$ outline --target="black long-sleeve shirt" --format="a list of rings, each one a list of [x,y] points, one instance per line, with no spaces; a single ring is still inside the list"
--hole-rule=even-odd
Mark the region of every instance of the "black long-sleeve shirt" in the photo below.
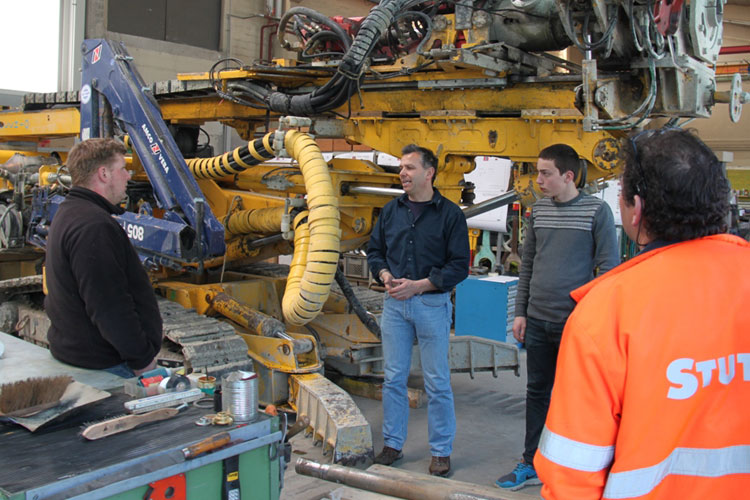
[[[134,370],[142,369],[149,364],[160,350],[162,338],[162,322],[153,289],[136,253],[124,230],[111,215],[122,213],[122,209],[113,205],[95,192],[79,187],[74,187],[56,212],[49,234],[46,259],[46,279],[48,294],[45,300],[45,308],[51,320],[48,338],[52,355],[63,362],[77,366],[94,369],[104,369],[125,362]]]
[[[379,274],[382,269],[388,269],[395,278],[404,278],[415,280],[427,278],[439,291],[449,291],[468,276],[470,257],[466,219],[458,206],[444,197],[435,189],[431,200],[416,218],[408,204],[406,194],[389,202],[382,210],[370,238],[367,254],[369,266],[374,276],[379,279]]]

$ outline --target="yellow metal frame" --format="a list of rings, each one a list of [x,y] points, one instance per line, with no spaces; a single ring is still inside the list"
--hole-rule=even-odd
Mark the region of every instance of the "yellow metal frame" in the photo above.
[[[62,137],[78,136],[80,132],[80,113],[77,108],[69,107],[69,108],[35,111],[7,111],[0,114],[0,141],[29,140],[38,140]]]
[[[295,353],[293,342],[284,339],[265,337],[238,332],[248,345],[248,353],[253,360],[269,369],[291,374],[300,374],[313,373],[322,369],[323,365],[318,353],[318,346],[315,338],[309,335],[287,332],[287,334],[296,339],[304,339],[312,342],[314,348],[311,352],[302,354]]]
[[[729,167],[727,170],[727,174],[731,187],[736,193],[738,198],[742,201],[750,201],[750,168],[733,168]]]
[[[474,169],[473,156],[503,156],[517,162],[535,162],[538,151],[551,144],[560,142],[569,144],[590,163],[588,181],[617,176],[620,132],[583,132],[582,115],[575,107],[575,82],[537,83],[518,83],[501,89],[481,88],[454,89],[440,86],[441,81],[457,82],[487,77],[481,70],[453,68],[452,71],[425,71],[389,80],[394,83],[429,83],[429,90],[390,90],[386,92],[367,92],[353,96],[351,109],[355,110],[348,119],[337,119],[342,138],[353,144],[362,144],[398,157],[403,146],[416,143],[434,150],[440,159],[436,186],[451,200],[458,201],[462,193],[459,184],[464,174]],[[184,99],[164,99],[160,103],[164,119],[171,122],[201,124],[212,120],[236,127],[243,137],[250,138],[267,120],[266,112],[210,96]],[[74,108],[27,113],[3,113],[5,123],[20,123],[16,128],[0,127],[0,140],[38,140],[45,137],[76,136],[79,131],[79,112]],[[270,170],[256,167],[236,175],[235,193],[220,193],[233,187],[223,185],[232,178],[218,179],[221,189],[214,189],[204,180],[213,210],[220,205],[228,206],[227,197],[241,196],[246,209],[263,207],[264,203],[257,193],[273,193],[262,181]],[[288,67],[262,72],[236,70],[221,72],[219,77],[227,82],[234,79],[263,79],[289,85],[290,81],[296,84],[323,85],[323,72],[301,69],[290,79]],[[387,185],[398,184],[394,176],[377,172],[364,162],[346,160],[341,172],[333,162],[332,177],[337,188],[344,182]],[[369,232],[372,216],[355,208],[356,213],[349,216],[361,229],[351,232],[351,226],[342,225],[344,240]],[[346,210],[348,201],[358,208],[383,206],[384,198],[371,196],[341,197],[342,209]],[[521,193],[524,204],[534,202],[533,176],[518,179],[515,186]],[[283,194],[304,194],[305,188],[301,178],[286,176],[295,185]],[[207,79],[207,74],[179,75],[184,80]],[[348,113],[350,109],[343,107],[337,110],[340,116]],[[277,201],[264,206],[279,206]],[[358,179],[355,170],[362,173]]]

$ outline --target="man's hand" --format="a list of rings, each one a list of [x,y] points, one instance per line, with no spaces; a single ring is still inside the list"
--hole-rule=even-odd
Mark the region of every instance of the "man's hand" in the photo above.
[[[436,290],[436,289],[428,279],[416,280],[416,281],[404,278],[395,279],[392,279],[390,284],[391,288],[387,289],[390,296],[398,300],[407,300],[413,296],[427,291]]]
[[[140,376],[144,373],[154,369],[157,367],[157,362],[155,357],[147,366],[142,369],[138,370],[133,370],[133,371],[136,376]]]
[[[515,317],[512,330],[514,338],[519,342],[523,343],[525,339],[525,333],[527,322],[526,317],[519,316]]]
[[[382,281],[385,287],[386,291],[390,293],[392,285],[392,282],[394,278],[392,274],[386,269],[380,270],[379,277],[381,281]]]

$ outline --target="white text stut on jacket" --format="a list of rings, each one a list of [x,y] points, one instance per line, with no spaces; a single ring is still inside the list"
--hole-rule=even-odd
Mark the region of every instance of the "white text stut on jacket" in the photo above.
[[[706,388],[714,384],[729,385],[735,377],[735,372],[741,372],[741,376],[744,381],[750,381],[750,353],[737,353],[721,357],[701,361],[697,361],[691,358],[682,358],[676,359],[669,364],[666,371],[667,378],[670,386],[667,394],[667,398],[680,400],[689,398],[698,392],[699,387]]]

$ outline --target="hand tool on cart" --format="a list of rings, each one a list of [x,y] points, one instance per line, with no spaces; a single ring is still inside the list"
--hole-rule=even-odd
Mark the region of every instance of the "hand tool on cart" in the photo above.
[[[143,414],[128,415],[117,417],[89,425],[82,433],[83,437],[89,440],[95,440],[129,430],[147,423],[169,419],[177,415],[180,410],[176,408],[163,408]]]
[[[223,432],[200,441],[187,447],[182,449],[183,454],[185,459],[192,459],[204,453],[218,449],[230,443],[231,437],[228,432]]]

